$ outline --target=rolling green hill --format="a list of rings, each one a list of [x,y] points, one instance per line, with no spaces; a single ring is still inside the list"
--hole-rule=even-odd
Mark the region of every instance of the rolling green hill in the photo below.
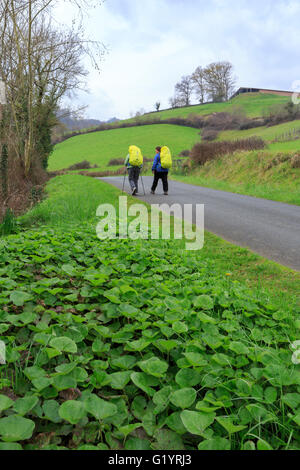
[[[242,108],[250,119],[251,118],[260,117],[273,106],[287,103],[290,99],[289,97],[259,93],[247,93],[238,96],[227,102],[221,103],[214,103],[202,105],[185,107],[163,111],[146,114],[138,118],[141,120],[147,120],[157,118],[165,119],[179,117],[186,118],[189,114],[206,115],[221,112],[231,112],[237,108]],[[123,122],[128,122],[136,120],[136,118],[132,118]]]
[[[93,164],[98,164],[101,169],[106,170],[110,159],[126,157],[129,145],[134,144],[141,147],[144,156],[151,158],[155,153],[155,147],[158,145],[168,145],[175,156],[185,149],[190,149],[196,142],[200,140],[199,130],[180,126],[160,124],[162,125],[150,125],[146,126],[111,130],[82,135],[71,138],[55,146],[55,149],[49,160],[49,170],[52,171],[64,169],[75,163],[86,160]]]
[[[288,140],[290,134],[292,134],[296,132],[300,134],[300,120],[297,120],[289,122],[269,127],[265,126],[242,131],[236,130],[225,131],[220,133],[217,139],[219,141],[244,139],[255,136],[264,139],[267,143],[267,149],[272,153],[292,153],[300,150],[300,140]],[[275,142],[274,140],[279,140]]]
[[[260,127],[246,130],[233,130],[221,132],[217,140],[233,140],[247,138],[254,136],[260,137],[269,142],[274,140],[295,130],[300,132],[300,120],[296,120],[294,121],[288,122],[274,126],[267,127],[267,126]]]

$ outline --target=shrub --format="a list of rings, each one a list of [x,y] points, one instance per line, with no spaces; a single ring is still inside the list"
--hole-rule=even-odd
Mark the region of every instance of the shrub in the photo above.
[[[294,104],[291,100],[283,105],[273,105],[265,115],[265,123],[271,126],[276,125],[281,123],[295,120],[300,118],[300,106]]]
[[[219,132],[216,130],[207,128],[205,129],[204,129],[201,135],[202,135],[202,140],[207,141],[212,141],[218,138]]]
[[[241,111],[237,110],[232,113],[225,112],[215,113],[208,117],[205,122],[205,127],[216,130],[220,131],[229,130],[239,130],[242,126],[249,125],[253,122]]]
[[[266,124],[264,119],[255,119],[251,120],[249,119],[241,124],[239,128],[239,130],[246,130],[255,128],[264,126]]]
[[[189,157],[190,155],[190,150],[182,150],[184,151],[180,152],[179,156],[184,157]]]
[[[187,120],[190,126],[192,127],[201,129],[202,128],[205,126],[206,119],[202,116],[192,113],[187,116]]]
[[[192,148],[191,153],[191,157],[193,161],[196,165],[204,165],[208,161],[213,160],[220,156],[232,153],[236,151],[247,151],[264,149],[266,144],[261,138],[253,137],[247,139],[240,140],[234,141],[225,141],[208,143],[198,143]]]
[[[116,159],[118,158],[110,160],[109,164],[107,165],[110,166],[116,166],[123,165],[124,163],[124,158],[122,158]]]
[[[291,167],[294,169],[300,168],[300,154],[296,154],[296,156],[295,154],[291,161]]]
[[[85,160],[84,161],[74,164],[67,168],[67,170],[73,171],[74,170],[79,170],[86,169],[97,168],[97,165],[92,166],[91,163]]]
[[[287,161],[291,161],[291,157],[289,154],[277,153],[274,158],[271,159],[265,167],[265,169],[266,171],[272,169],[272,168],[281,164]]]

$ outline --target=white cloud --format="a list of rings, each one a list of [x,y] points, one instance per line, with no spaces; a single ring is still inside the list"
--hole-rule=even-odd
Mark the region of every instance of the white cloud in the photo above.
[[[220,0],[212,0],[208,2],[203,0],[107,0],[103,5],[91,11],[90,16],[85,19],[86,29],[90,36],[103,42],[109,46],[110,52],[101,66],[101,76],[91,71],[88,83],[91,94],[85,97],[80,93],[80,102],[87,102],[89,106],[88,116],[106,120],[115,115],[122,118],[139,109],[153,110],[154,104],[159,98],[164,107],[168,107],[168,99],[173,93],[175,84],[182,75],[189,74],[199,65],[204,65],[216,60],[229,60],[234,64],[239,85],[290,89],[292,82],[300,78],[299,61],[299,32],[298,21],[300,10],[299,0],[266,0],[262,3],[258,0],[231,0],[227,2]],[[58,9],[58,17],[69,21],[74,13],[62,2]]]

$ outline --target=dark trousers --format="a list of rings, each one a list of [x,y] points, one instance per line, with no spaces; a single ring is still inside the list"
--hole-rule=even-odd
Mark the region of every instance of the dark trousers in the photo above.
[[[161,172],[155,171],[154,174],[154,179],[153,184],[151,190],[154,192],[156,189],[160,178],[161,180],[162,178],[163,189],[166,194],[168,191],[168,172]]]
[[[135,187],[138,193],[138,182],[140,174],[140,168],[138,167],[130,167],[132,168],[128,168],[129,180],[129,181],[132,191]]]

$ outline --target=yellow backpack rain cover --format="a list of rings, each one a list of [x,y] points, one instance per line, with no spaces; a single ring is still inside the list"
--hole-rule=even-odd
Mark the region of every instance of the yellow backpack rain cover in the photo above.
[[[160,155],[161,164],[162,168],[167,169],[173,168],[172,167],[172,158],[170,150],[167,146],[163,146],[165,147],[162,147]]]
[[[143,156],[141,150],[137,146],[131,145],[129,148],[129,164],[132,166],[139,166],[143,165]]]

